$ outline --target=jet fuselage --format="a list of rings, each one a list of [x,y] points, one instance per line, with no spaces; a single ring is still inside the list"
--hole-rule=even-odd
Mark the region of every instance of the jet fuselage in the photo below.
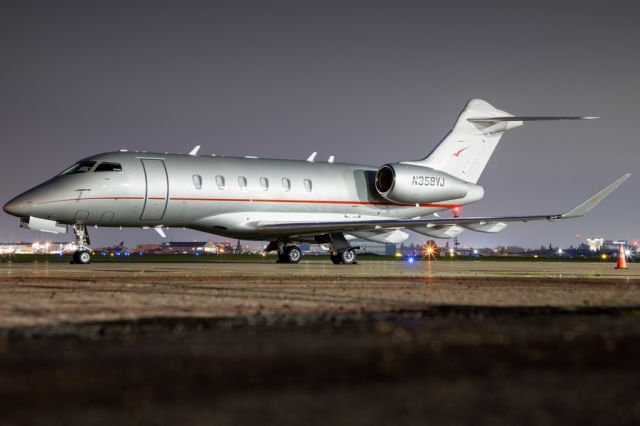
[[[81,224],[104,227],[185,227],[234,238],[262,240],[278,236],[254,229],[255,223],[268,221],[295,222],[388,219],[407,219],[449,209],[482,199],[484,192],[480,186],[471,184],[472,190],[462,198],[434,203],[394,203],[380,196],[375,187],[376,168],[352,164],[236,157],[202,156],[132,152],[112,152],[89,157],[76,164],[76,169],[61,174],[11,200],[4,208],[7,212],[20,217],[36,217],[64,224]]]

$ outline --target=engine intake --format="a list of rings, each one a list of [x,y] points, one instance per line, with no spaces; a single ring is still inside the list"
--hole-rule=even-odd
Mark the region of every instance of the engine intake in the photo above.
[[[430,168],[402,163],[388,164],[381,166],[376,175],[375,183],[376,189],[381,196],[388,200],[396,203],[415,204],[452,200],[463,198],[470,191],[470,184],[445,173]]]

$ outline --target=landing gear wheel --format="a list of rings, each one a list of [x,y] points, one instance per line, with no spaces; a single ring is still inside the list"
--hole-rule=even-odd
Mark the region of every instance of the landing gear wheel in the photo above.
[[[352,249],[342,251],[339,255],[342,264],[352,264],[356,263],[356,254],[354,250]]]
[[[336,254],[331,254],[330,257],[332,263],[337,265],[342,263],[340,256]]]
[[[78,264],[90,264],[91,262],[91,255],[89,251],[83,250],[85,251],[78,251],[74,252],[73,257],[73,263]]]
[[[285,255],[287,259],[288,263],[292,263],[295,264],[299,263],[302,257],[302,250],[297,246],[288,246],[285,250]]]

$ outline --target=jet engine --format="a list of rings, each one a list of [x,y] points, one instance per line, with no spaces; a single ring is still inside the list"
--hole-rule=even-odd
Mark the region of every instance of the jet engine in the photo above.
[[[442,172],[430,168],[408,164],[397,163],[382,165],[376,174],[375,185],[377,190],[381,196],[390,201],[397,203],[415,204],[445,201],[459,199],[465,197],[469,191],[471,185],[464,181]]]

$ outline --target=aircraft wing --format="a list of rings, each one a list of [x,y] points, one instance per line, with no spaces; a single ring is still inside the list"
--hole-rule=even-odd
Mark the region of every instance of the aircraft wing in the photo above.
[[[256,226],[257,230],[271,232],[275,235],[300,236],[355,231],[385,229],[392,229],[422,227],[432,228],[459,225],[469,227],[470,229],[479,228],[484,225],[511,222],[524,222],[542,220],[552,221],[562,219],[574,218],[583,216],[598,204],[619,186],[631,176],[626,174],[570,210],[564,213],[520,216],[472,217],[462,218],[439,218],[390,220],[379,220],[316,222],[291,222],[287,223],[269,222],[259,222]]]

